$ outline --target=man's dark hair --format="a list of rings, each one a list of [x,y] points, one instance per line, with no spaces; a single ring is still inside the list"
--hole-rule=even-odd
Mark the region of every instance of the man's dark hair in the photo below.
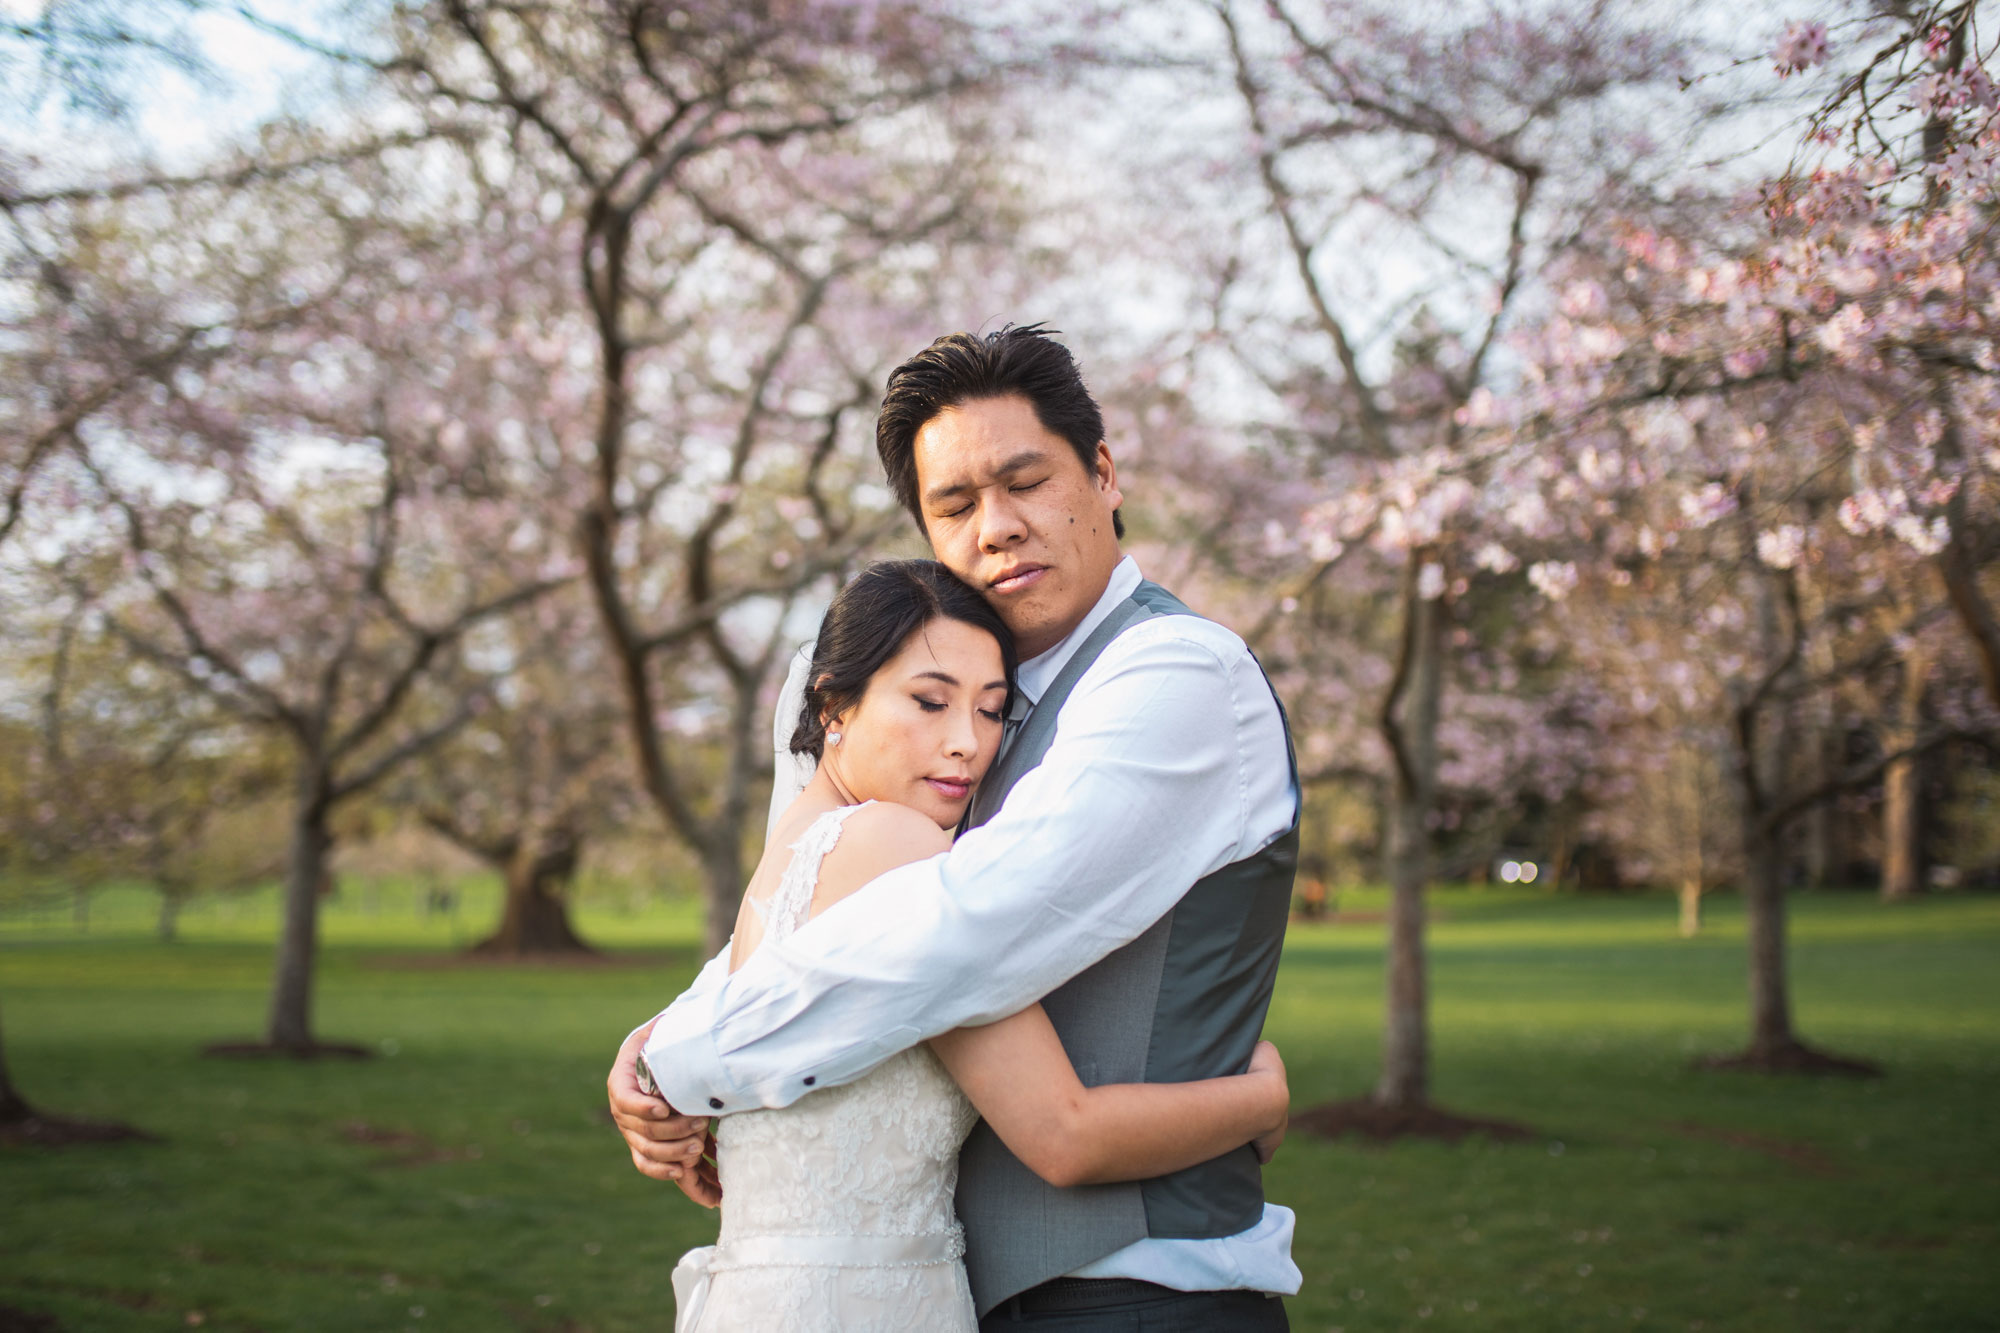
[[[803,704],[790,744],[790,751],[820,759],[824,750],[827,718],[839,715],[862,697],[872,676],[899,651],[910,637],[937,619],[954,619],[991,634],[998,644],[1011,703],[1017,663],[1012,634],[987,601],[935,560],[898,560],[874,564],[839,590],[823,619],[815,645]]]
[[[1094,471],[1097,445],[1105,438],[1101,411],[1086,387],[1070,351],[1051,336],[1056,332],[1038,324],[1009,326],[985,335],[962,332],[944,335],[891,372],[877,424],[877,448],[893,493],[923,528],[914,457],[914,439],[919,430],[941,412],[971,401],[1019,395],[1029,401],[1042,427],[1068,441],[1087,472]],[[1124,537],[1122,518],[1114,512],[1114,534]]]

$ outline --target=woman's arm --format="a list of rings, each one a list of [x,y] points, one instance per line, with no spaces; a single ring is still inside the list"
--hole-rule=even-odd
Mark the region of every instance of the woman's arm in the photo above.
[[[952,1031],[932,1039],[931,1046],[956,1081],[1011,1152],[1039,1176],[1058,1187],[1152,1178],[1207,1161],[1254,1141],[1261,1160],[1267,1161],[1284,1134],[1289,1098],[1283,1064],[1271,1043],[1259,1042],[1246,1074],[1183,1083],[1083,1085],[1041,1005],[1036,1005],[997,1023]]]

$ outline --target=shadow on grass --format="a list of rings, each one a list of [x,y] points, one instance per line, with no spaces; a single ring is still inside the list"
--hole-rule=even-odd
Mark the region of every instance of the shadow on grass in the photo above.
[[[1412,1138],[1456,1142],[1475,1134],[1501,1142],[1522,1142],[1540,1138],[1533,1131],[1510,1122],[1458,1115],[1431,1104],[1387,1107],[1367,1097],[1323,1103],[1291,1117],[1291,1128],[1325,1138],[1339,1138],[1350,1134],[1380,1143]]]

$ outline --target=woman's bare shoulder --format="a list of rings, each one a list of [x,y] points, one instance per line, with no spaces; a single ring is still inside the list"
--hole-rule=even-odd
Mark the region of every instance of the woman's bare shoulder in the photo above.
[[[823,864],[814,899],[815,912],[837,901],[889,870],[936,855],[950,848],[953,835],[919,811],[896,803],[874,801],[856,810],[843,823],[840,837]]]

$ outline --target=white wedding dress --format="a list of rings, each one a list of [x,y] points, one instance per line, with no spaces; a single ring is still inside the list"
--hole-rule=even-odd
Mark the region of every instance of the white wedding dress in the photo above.
[[[976,1333],[977,1322],[963,1264],[964,1239],[953,1209],[958,1150],[978,1117],[927,1046],[901,1052],[849,1085],[810,1092],[788,1108],[742,1112],[722,1118],[715,1132],[724,1195],[718,1244],[688,1252],[672,1274],[677,1306],[675,1333],[852,1333],[920,1329],[927,1333]],[[766,939],[783,939],[807,919],[821,864],[853,806],[823,813],[801,836],[768,904],[751,901],[764,917]]]

